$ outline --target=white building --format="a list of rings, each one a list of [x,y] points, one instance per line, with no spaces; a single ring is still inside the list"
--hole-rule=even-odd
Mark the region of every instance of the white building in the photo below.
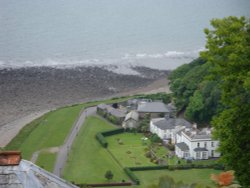
[[[185,129],[186,128],[190,128],[192,127],[191,123],[190,123],[184,119],[172,117],[168,115],[164,118],[156,118],[151,120],[150,123],[150,132],[157,134],[161,139],[165,141],[165,142],[176,143],[176,134],[180,131]]]
[[[175,148],[175,152],[178,157],[183,158],[203,159],[207,159],[213,157],[220,157],[220,153],[216,151],[218,147],[219,143],[220,142],[216,140],[212,140],[211,135],[211,130],[209,129],[197,130],[199,129],[186,129],[182,131],[180,131],[177,135],[176,139],[177,137]]]

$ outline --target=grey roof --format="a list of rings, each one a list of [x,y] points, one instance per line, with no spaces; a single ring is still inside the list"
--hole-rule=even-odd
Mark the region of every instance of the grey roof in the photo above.
[[[154,113],[165,113],[169,112],[168,108],[167,107],[164,103],[160,102],[150,102],[146,103],[142,103],[138,105],[137,111],[139,112]]]
[[[109,108],[107,107],[111,107],[108,105],[103,103],[98,105],[97,104],[97,108],[102,109],[104,109],[102,110]]]
[[[153,121],[154,125],[161,129],[162,130],[173,129],[177,126],[184,126],[188,128],[192,126],[191,123],[190,123],[184,119],[180,118],[164,117],[166,118],[160,118],[156,119]]]
[[[179,143],[178,143],[175,145],[183,151],[189,151],[189,148],[187,144],[183,142]]]
[[[34,164],[30,162],[25,160],[21,160],[19,164],[20,165],[10,166],[0,166],[0,187],[17,188],[39,188],[43,187],[52,188],[76,188],[78,187],[74,185],[70,183],[69,183],[55,175],[42,169]]]
[[[126,121],[130,119],[135,119],[133,120],[138,121],[139,117],[138,113],[136,111],[132,111],[130,112],[126,115],[125,120]]]
[[[202,151],[209,151],[205,148],[201,148],[199,147],[194,149],[195,152]]]
[[[126,112],[122,110],[113,108],[114,107],[109,106],[107,109],[108,113],[109,113],[114,116],[120,118],[124,118],[126,116]]]
[[[192,139],[211,139],[211,134],[209,134],[203,131],[195,130],[193,134],[191,131],[185,131],[185,134],[191,138]]]

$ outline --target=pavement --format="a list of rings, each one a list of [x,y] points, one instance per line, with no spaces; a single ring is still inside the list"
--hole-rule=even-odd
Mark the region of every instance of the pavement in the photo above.
[[[80,130],[83,125],[84,127],[85,118],[90,115],[92,115],[96,113],[96,107],[90,107],[80,112],[80,114],[78,118],[75,122],[73,127],[72,128],[70,133],[66,139],[63,145],[60,148],[57,157],[53,173],[58,176],[60,177],[62,174],[62,170],[67,160],[69,152],[70,152],[72,144],[73,144],[75,138]]]

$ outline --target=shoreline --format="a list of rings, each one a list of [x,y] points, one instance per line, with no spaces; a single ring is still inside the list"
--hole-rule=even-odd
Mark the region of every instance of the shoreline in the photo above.
[[[169,92],[167,76],[166,72],[162,71],[142,68],[138,68],[142,76],[126,75],[120,75],[104,70],[96,70],[92,66],[91,70],[95,72],[89,76],[93,78],[93,74],[98,73],[108,73],[109,75],[106,80],[101,80],[102,77],[95,79],[96,85],[90,85],[89,87],[85,87],[92,92],[81,94],[82,90],[78,91],[77,88],[71,88],[70,92],[66,94],[60,92],[64,91],[64,87],[57,90],[55,92],[51,97],[49,91],[49,89],[45,92],[39,88],[35,88],[34,92],[25,92],[26,95],[32,95],[31,97],[27,97],[28,99],[34,97],[35,98],[37,97],[37,103],[32,102],[30,106],[25,99],[19,97],[19,101],[13,107],[5,108],[5,112],[0,119],[7,117],[10,121],[1,125],[0,128],[0,147],[6,146],[18,133],[23,127],[35,119],[43,115],[48,112],[56,109],[61,107],[73,105],[95,100],[103,100],[109,98],[132,95],[139,94],[145,94],[161,92]],[[76,79],[80,78],[76,76],[69,84],[68,79],[62,80],[66,82],[66,86],[71,86],[71,83]],[[40,92],[44,92],[44,98],[39,97],[35,95]],[[105,82],[111,89],[108,88],[108,93],[106,88],[102,86],[102,82]],[[76,97],[71,93],[74,92],[81,97]],[[27,87],[26,82],[25,85],[21,85],[17,87]],[[3,97],[2,101],[0,103],[6,104]],[[72,100],[63,101],[67,97]],[[11,98],[11,91],[7,97]],[[49,102],[45,101],[46,97],[48,98]],[[50,87],[48,83],[46,82],[46,86]],[[17,108],[21,106],[21,110]],[[55,75],[59,74],[56,71]],[[31,88],[25,88],[26,90]],[[62,96],[58,96],[59,93]],[[33,82],[32,76],[31,81]],[[55,84],[52,83],[53,87]],[[29,82],[29,75],[28,80]],[[103,77],[106,78],[107,76]]]

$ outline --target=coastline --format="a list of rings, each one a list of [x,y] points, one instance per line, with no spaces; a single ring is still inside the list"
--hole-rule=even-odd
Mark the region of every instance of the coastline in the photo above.
[[[14,96],[18,98],[18,103],[14,105],[14,107],[5,108],[4,112],[0,117],[0,121],[6,117],[9,121],[1,125],[0,126],[0,147],[3,147],[11,141],[25,125],[29,123],[35,119],[52,110],[54,110],[60,107],[96,100],[103,100],[109,98],[129,95],[154,93],[161,92],[170,92],[169,90],[167,77],[168,71],[162,71],[140,67],[135,69],[140,73],[140,76],[132,75],[121,75],[102,69],[92,67],[91,69],[87,68],[84,73],[90,75],[82,81],[88,83],[88,77],[92,78],[96,76],[95,80],[96,84],[91,85],[87,88],[89,92],[82,93],[82,89],[72,87],[76,80],[79,79],[79,75],[70,80],[66,76],[63,81],[67,84],[64,87],[57,89],[55,93],[51,96],[50,92],[42,91],[43,87],[41,83],[34,83],[37,84],[41,84],[39,88],[34,88],[35,91],[31,92],[29,87],[24,89],[29,92],[23,92],[27,95],[34,94],[26,99],[33,97],[37,100],[36,104],[31,98],[31,104],[27,103],[27,100],[24,100],[15,94],[17,91],[14,92]],[[29,71],[28,81],[24,75],[25,81],[25,85],[21,85],[17,87],[27,87],[26,83],[30,81],[35,82]],[[55,80],[55,82],[49,83],[51,79],[47,80],[45,85],[48,86],[48,91],[60,80]],[[63,72],[65,70],[56,70],[52,69],[53,75],[53,79]],[[71,86],[70,92],[63,95],[64,88]],[[1,98],[0,103],[6,104],[5,97]],[[43,98],[38,95],[38,97],[34,96],[40,92],[43,92]],[[104,73],[104,76],[99,78],[98,75],[93,74]],[[9,92],[9,100],[12,100],[11,96],[13,93]],[[71,100],[63,100],[70,96],[72,96]],[[52,70],[50,69],[45,71],[45,75]],[[72,72],[78,74],[79,70]],[[104,87],[103,81],[108,86]],[[20,80],[19,74],[16,79]],[[6,83],[10,83],[10,87],[12,86],[10,82],[4,82]],[[81,76],[83,70],[81,68]],[[77,94],[78,98],[73,94]],[[20,71],[23,73],[24,69]],[[38,71],[44,71],[44,69]],[[89,70],[93,71],[89,73]],[[39,75],[38,78],[42,78]],[[37,73],[36,69],[35,73]]]

